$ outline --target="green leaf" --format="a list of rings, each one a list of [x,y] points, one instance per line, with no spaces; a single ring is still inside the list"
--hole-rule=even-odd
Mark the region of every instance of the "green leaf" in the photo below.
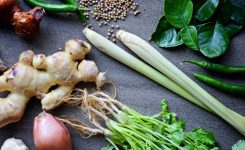
[[[204,130],[206,129],[201,128],[197,128],[190,132],[187,132],[185,135],[187,138],[193,141],[197,144],[199,145],[202,144],[208,147],[213,148],[217,146],[217,144],[215,140],[214,136],[211,132]]]
[[[168,113],[168,105],[166,100],[165,99],[161,101],[160,105],[162,110],[162,111],[163,116],[164,114]]]
[[[201,26],[212,24],[210,22],[206,22],[208,23],[199,24],[195,26],[197,30],[198,31],[200,27],[203,27]]]
[[[165,31],[161,34],[156,34],[159,36],[154,36],[152,37],[152,41],[156,44],[161,47],[169,48],[170,47],[175,47],[183,44],[183,42],[180,37],[175,28],[171,28],[171,29]]]
[[[182,131],[178,132],[174,132],[171,136],[171,139],[176,143],[179,145],[185,140],[185,135],[184,137],[185,133]]]
[[[166,19],[166,17],[164,16],[162,17],[161,17],[158,23],[157,27],[155,31],[151,36],[152,38],[156,38],[160,36],[167,30],[171,29],[172,28],[172,24],[171,26]]]
[[[223,25],[222,25],[218,22],[217,21],[215,25],[211,23],[209,24],[205,24],[199,27],[198,34],[199,45],[201,53],[205,56],[209,58],[214,58],[220,56],[225,53],[226,50],[228,49],[230,41],[229,36],[229,34]]]
[[[232,8],[232,14],[231,19],[235,21],[237,23],[243,25],[245,25],[245,1],[243,0],[231,0]]]
[[[196,50],[200,49],[198,48],[198,44],[197,31],[195,27],[196,26],[190,26],[186,28],[182,28],[180,32],[180,35],[183,41],[188,47],[192,49]]]
[[[171,112],[168,111],[168,106],[166,100],[164,100],[161,102],[162,114],[162,118],[163,122],[169,124],[169,130],[171,131],[168,131],[172,133],[176,132],[180,132],[184,131],[185,127],[185,122],[182,120],[177,120],[176,115],[175,113]]]
[[[191,20],[193,11],[193,4],[191,0],[165,0],[164,7],[164,11],[166,18],[170,24],[177,28],[183,28],[188,26]]]
[[[218,13],[217,16],[218,21],[222,23],[223,24],[227,24],[230,20],[232,13],[232,8],[230,0],[221,0],[220,2],[220,6],[219,6],[220,8],[218,12],[216,13]]]
[[[169,127],[169,129],[171,133],[176,132],[180,132],[184,131],[185,127],[185,122],[182,120],[178,120],[175,118],[174,120],[173,117],[176,117],[175,113],[171,113],[167,115],[166,115],[164,119],[168,117],[166,116],[170,116],[172,120],[170,121],[173,121],[168,123],[171,123]]]
[[[193,12],[195,12],[200,9],[207,0],[192,0],[193,4]]]
[[[219,0],[207,0],[204,4],[196,13],[195,18],[200,21],[203,22],[207,20],[212,17],[213,13],[214,14],[217,7],[219,3]]]
[[[232,146],[232,150],[245,150],[245,140],[239,140],[237,143]]]
[[[161,47],[165,47],[165,48],[178,46],[183,44],[183,42],[180,38],[176,30],[176,29],[173,28],[171,24],[169,24],[164,15],[159,21],[155,32],[152,34],[151,38],[154,43]]]
[[[235,23],[233,22],[229,23],[229,24],[225,26],[225,28],[228,32],[230,36],[231,37],[235,36],[238,32],[242,30],[243,26]]]

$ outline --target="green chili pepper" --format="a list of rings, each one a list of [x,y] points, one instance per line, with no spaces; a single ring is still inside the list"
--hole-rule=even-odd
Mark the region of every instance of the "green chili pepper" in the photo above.
[[[66,0],[65,3],[70,4],[77,4],[77,2],[73,0]]]
[[[83,13],[85,12],[83,11],[88,11],[92,9],[82,8],[81,8],[77,2],[73,0],[66,0],[65,3],[66,4],[58,4],[54,3],[46,2],[39,0],[25,0],[26,3],[31,6],[38,6],[44,8],[45,10],[46,11],[50,13],[60,13],[73,12],[77,13],[79,17],[82,22],[86,22],[86,18]]]
[[[232,94],[241,95],[245,95],[245,86],[240,86],[228,83],[223,82],[219,80],[213,78],[206,75],[198,74],[194,74],[195,77],[203,82],[216,88],[222,91],[227,92]]]
[[[221,73],[230,74],[240,74],[245,73],[245,66],[232,66],[217,64],[206,61],[198,61],[192,60],[188,60],[183,62],[188,62],[196,65],[204,69],[217,72]]]
[[[78,6],[73,4],[58,4],[45,2],[38,0],[25,0],[26,3],[32,6],[39,6],[44,8],[47,12],[54,13],[70,12],[75,12],[78,8]]]

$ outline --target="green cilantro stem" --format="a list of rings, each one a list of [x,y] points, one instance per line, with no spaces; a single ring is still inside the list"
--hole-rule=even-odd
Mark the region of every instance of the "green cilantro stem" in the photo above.
[[[184,132],[185,125],[183,121],[176,118],[176,114],[168,111],[166,102],[164,99],[161,103],[162,109],[162,120],[143,115],[142,114],[123,104],[118,101],[107,96],[101,92],[97,92],[93,94],[89,94],[85,93],[86,96],[82,96],[77,92],[71,101],[76,100],[81,103],[78,104],[79,108],[89,119],[91,124],[96,126],[99,130],[102,130],[106,138],[111,144],[103,149],[104,150],[113,148],[117,149],[132,150],[130,149],[136,150],[140,149],[141,150],[184,150],[188,146],[193,149],[197,149],[201,147],[204,149],[218,149],[216,141],[211,133],[201,128],[196,129],[190,132]],[[92,129],[87,124],[72,120],[79,125],[73,126],[75,125],[68,122],[70,121],[64,121],[73,127],[82,135],[87,134],[92,135],[91,130],[85,130],[88,129]],[[112,116],[111,112],[115,113]],[[117,110],[116,112],[113,110]],[[191,139],[195,139],[194,141]]]

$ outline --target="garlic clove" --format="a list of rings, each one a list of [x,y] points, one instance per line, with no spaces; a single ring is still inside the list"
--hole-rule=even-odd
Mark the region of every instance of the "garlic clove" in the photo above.
[[[1,150],[29,150],[29,148],[24,144],[22,140],[13,138],[10,138],[6,140],[3,144],[1,148]]]

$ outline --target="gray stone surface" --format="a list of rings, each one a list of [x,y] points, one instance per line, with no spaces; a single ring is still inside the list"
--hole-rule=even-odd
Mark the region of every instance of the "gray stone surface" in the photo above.
[[[220,145],[224,150],[228,150],[238,140],[244,137],[220,118],[203,110],[169,91],[143,76],[101,53],[93,47],[93,51],[89,55],[87,59],[95,60],[98,65],[100,70],[107,71],[110,80],[114,82],[118,88],[118,97],[122,102],[146,115],[154,114],[160,111],[159,102],[166,97],[171,110],[177,113],[178,117],[185,120],[188,131],[197,127],[202,127],[213,132]],[[31,49],[38,53],[51,54],[57,51],[59,47],[63,47],[65,41],[71,38],[85,39],[82,33],[83,27],[75,16],[69,17],[65,15],[46,15],[41,26],[41,34],[38,38],[31,40],[26,40],[18,38],[10,28],[6,27],[0,26],[0,57],[10,65],[16,62],[20,53],[25,50]],[[138,35],[147,40],[155,28],[159,17],[162,15],[162,0],[156,0],[152,1],[146,0],[136,0],[140,6],[141,14],[137,17],[129,16],[126,21],[118,22],[121,28]],[[5,139],[12,137],[20,138],[32,149],[34,149],[33,139],[32,134],[33,120],[35,116],[42,112],[39,100],[33,99],[28,105],[23,119],[18,123],[10,125],[0,129],[0,146]],[[196,72],[210,74],[197,67],[187,64],[181,64],[182,61],[188,59],[204,59],[201,55],[188,49],[182,47],[177,49],[167,50],[162,49],[155,46],[161,53],[193,79],[192,72]],[[244,47],[245,33],[244,31],[234,38],[228,51],[224,56],[214,61],[221,63],[237,65],[245,65],[245,54]],[[197,81],[197,82],[214,96],[219,99],[222,103],[245,116],[245,103],[244,98],[232,96],[218,91]],[[82,138],[72,130],[70,130],[73,141],[74,150],[98,150],[107,143],[102,136],[95,136],[87,139]],[[55,115],[69,115],[81,116],[80,112],[66,106],[55,109],[51,113]],[[232,82],[245,85],[245,79],[241,77],[232,77],[219,76],[219,78]],[[95,28],[94,29],[105,36],[108,27],[99,28],[98,23],[91,21]],[[21,1],[22,5],[27,9],[28,7]],[[119,45],[125,48],[118,42]],[[80,85],[83,87],[86,85]]]

